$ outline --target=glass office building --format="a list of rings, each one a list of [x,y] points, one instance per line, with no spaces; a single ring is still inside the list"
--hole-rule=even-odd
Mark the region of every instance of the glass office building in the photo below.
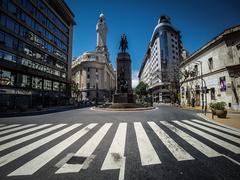
[[[67,104],[71,95],[70,88],[71,77],[72,39],[73,26],[75,25],[74,19],[74,15],[63,0],[0,0],[0,105],[1,109],[11,109],[24,107],[26,108],[38,106],[50,106],[63,105]]]

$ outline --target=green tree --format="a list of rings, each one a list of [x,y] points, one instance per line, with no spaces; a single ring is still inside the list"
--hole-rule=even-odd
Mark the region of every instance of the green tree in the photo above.
[[[148,90],[148,85],[145,83],[141,81],[136,87],[135,90],[136,95],[138,95],[140,99],[144,96],[147,96],[148,92],[147,88]]]

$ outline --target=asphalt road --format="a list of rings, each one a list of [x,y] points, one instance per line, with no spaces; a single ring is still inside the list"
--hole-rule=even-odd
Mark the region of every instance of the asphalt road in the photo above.
[[[97,180],[113,180],[117,179],[140,180],[164,179],[169,180],[173,179],[216,180],[224,179],[228,180],[235,179],[240,179],[240,131],[217,125],[202,119],[193,111],[184,110],[173,107],[165,106],[160,106],[158,109],[140,112],[101,112],[92,110],[89,108],[72,110],[61,112],[42,115],[5,118],[0,118],[0,179],[10,179],[35,180],[39,179],[64,180],[72,179]]]

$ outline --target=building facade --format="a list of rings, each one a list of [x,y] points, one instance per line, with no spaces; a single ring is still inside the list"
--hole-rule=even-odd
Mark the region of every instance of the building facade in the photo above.
[[[116,84],[116,74],[110,62],[108,49],[107,48],[107,26],[105,18],[103,14],[101,14],[97,23],[96,29],[97,35],[97,40],[96,51],[90,52],[85,52],[74,61],[72,65],[72,77],[79,90],[79,94],[77,94],[78,101],[85,100],[95,101],[96,97],[99,101],[105,101],[109,100],[110,101],[114,92]]]
[[[181,60],[181,54],[182,46],[180,32],[173,27],[168,16],[161,16],[159,20],[157,25],[154,30],[149,44],[146,52],[144,56],[143,62],[140,69],[138,77],[139,77],[139,81],[143,81],[143,82],[148,84],[149,89],[152,93],[154,102],[168,102],[175,101],[176,95],[179,87],[177,77],[178,66]]]
[[[189,72],[190,76],[181,79],[181,101],[182,105],[191,105],[194,98],[195,105],[200,106],[214,102],[218,102],[222,101],[226,102],[228,108],[240,110],[239,100],[240,96],[240,26],[236,26],[228,29],[210,41],[198,50],[188,57],[181,62],[180,71],[183,72]]]
[[[48,106],[66,104],[70,96],[71,65],[72,39],[72,32],[74,23],[73,14],[64,1],[46,0],[0,0],[0,49],[0,106],[5,109],[39,106]]]

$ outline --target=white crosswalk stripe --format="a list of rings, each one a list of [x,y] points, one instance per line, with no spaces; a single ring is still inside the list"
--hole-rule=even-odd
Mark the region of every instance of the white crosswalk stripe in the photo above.
[[[211,127],[224,131],[232,134],[240,136],[240,132],[238,132],[234,130],[224,127],[217,125],[216,125],[206,122],[194,119],[192,121],[205,125]]]
[[[156,123],[152,122],[148,122],[148,123],[150,126],[152,128],[159,138],[169,150],[178,161],[186,160],[190,160],[195,159],[188,153],[180,146],[171,138],[158,126],[157,125]]]
[[[208,157],[216,157],[222,155],[220,154],[208,146],[200,142],[200,141],[186,133],[181,130],[170,124],[165,121],[160,121],[160,123],[161,123],[177,134],[179,136],[198,150],[202,153]]]
[[[186,123],[202,129],[217,135],[223,137],[224,137],[224,138],[237,143],[240,144],[240,139],[238,138],[225,133],[215,130],[211,128],[206,127],[198,124],[197,123],[186,120],[182,121]]]
[[[68,147],[84,135],[97,125],[96,123],[92,123],[82,129],[71,136],[60,143],[56,145],[50,149],[46,151],[32,160],[22,166],[13,172],[8,175],[8,176],[25,175],[30,175],[34,173],[47,163],[52,159],[62,152],[62,151]]]
[[[82,124],[75,124],[73,125],[55,133],[50,135],[35,142],[23,147],[12,152],[1,157],[0,160],[0,167],[1,167],[18,158],[30,152],[35,149],[36,149],[41,146],[55,139],[72,130],[76,128]]]
[[[222,140],[211,135],[202,131],[192,127],[179,121],[175,121],[173,122],[195,133],[210,141],[211,141],[216,144],[217,144],[222,147],[229,150],[230,151],[231,151],[238,154],[240,153],[240,147],[238,147],[234,145]]]
[[[125,167],[125,157],[124,155],[126,138],[127,124],[128,123],[120,123],[116,132],[112,143],[109,149],[105,159],[101,168],[101,170],[120,169],[119,178],[120,179],[124,179],[124,173],[123,174],[122,171],[124,172]]]
[[[22,125],[20,124],[12,124],[14,125],[3,126],[5,127],[0,127],[0,130],[4,130],[10,128],[16,127]]]
[[[83,145],[74,155],[74,157],[86,157],[86,158],[90,156],[94,151],[97,147],[112,125],[112,123],[106,123],[105,125],[100,128],[96,134],[91,137],[86,144]],[[56,174],[65,173],[75,172],[79,172],[83,166],[83,164],[69,164],[65,163],[57,172],[56,170]]]
[[[8,141],[0,146],[0,152],[21,143],[25,142],[26,145],[22,146],[11,151],[4,155],[0,156],[0,167],[1,167],[17,159],[50,142],[55,140],[62,135],[62,140],[56,144],[50,147],[39,154],[36,154],[33,158],[9,172],[8,176],[15,176],[32,175],[40,169],[51,163],[51,160],[55,159],[65,150],[82,138],[86,138],[85,143],[71,156],[75,158],[91,159],[95,155],[102,158],[103,162],[100,168],[101,171],[108,170],[119,170],[119,179],[124,179],[125,163],[128,158],[128,153],[125,157],[126,151],[126,141],[131,140],[136,138],[136,145],[133,151],[138,150],[140,159],[135,161],[143,166],[161,164],[161,153],[155,150],[149,136],[149,131],[155,133],[159,139],[169,151],[169,156],[174,156],[178,161],[196,160],[198,157],[195,153],[193,157],[187,147],[183,147],[181,142],[179,143],[179,138],[184,140],[199,152],[210,158],[212,157],[225,156],[215,150],[213,145],[210,147],[196,138],[200,136],[210,141],[210,143],[216,144],[236,154],[240,154],[240,148],[228,142],[228,140],[239,144],[240,139],[232,135],[237,135],[234,130],[212,124],[203,121],[195,120],[184,120],[180,121],[174,120],[170,122],[164,121],[160,121],[160,126],[156,123],[152,121],[147,122],[150,127],[146,130],[141,122],[133,122],[133,125],[136,137],[127,136],[127,127],[128,123],[119,123],[116,130],[111,129],[113,123],[106,123],[97,128],[98,123],[82,124],[76,124],[72,125],[62,124],[51,126],[53,124],[32,125],[34,124],[24,125],[16,124],[3,126],[8,127],[1,132],[7,132],[10,134],[0,137],[0,141]],[[72,164],[64,161],[55,173],[56,174],[71,173],[78,172],[82,169],[86,168],[84,162]],[[102,155],[95,149],[104,149],[101,142],[106,139],[106,135],[113,139],[105,157],[101,157]],[[67,133],[81,126],[84,125],[84,127],[68,136]],[[168,131],[161,129],[162,125],[166,127]],[[210,132],[215,135],[209,134],[199,129]],[[36,138],[34,142],[27,140],[32,140]],[[193,137],[192,134],[198,135]],[[177,125],[181,126],[179,129]],[[191,131],[191,133],[184,132]],[[11,141],[10,139],[16,137]],[[175,136],[179,137],[174,139]],[[53,131],[55,133],[49,133]],[[92,131],[92,133],[87,132]]]
[[[140,154],[141,161],[142,165],[149,165],[156,164],[160,164],[161,162],[157,154],[148,137],[141,123],[137,122],[133,124],[135,125],[134,126],[136,134],[138,146]]]
[[[0,138],[0,142],[13,138],[24,134],[29,133],[33,131],[37,131],[36,130],[52,125],[50,124],[44,124],[36,127],[30,128],[29,129],[18,132],[8,135],[4,136]]]
[[[5,124],[0,124],[0,128],[2,126],[5,126]]]
[[[5,130],[0,132],[0,135],[6,134],[12,132],[20,130],[26,128],[31,127],[37,125],[35,124],[27,124],[29,125],[25,125],[23,126],[17,127],[10,129]]]
[[[66,125],[67,124],[61,124],[54,126],[43,130],[27,136],[23,137],[19,139],[14,140],[7,143],[1,145],[0,147],[0,151],[2,151],[11,147],[15,146],[24,142],[40,136],[47,133],[62,127]]]

